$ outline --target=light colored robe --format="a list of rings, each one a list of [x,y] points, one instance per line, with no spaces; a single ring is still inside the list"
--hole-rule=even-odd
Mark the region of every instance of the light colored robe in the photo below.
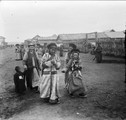
[[[39,86],[40,94],[40,98],[50,98],[50,100],[55,100],[60,97],[59,90],[58,86],[59,88],[58,82],[59,84],[59,78],[58,74],[53,74],[49,73],[51,74],[43,74],[40,78],[40,88]],[[57,71],[57,69],[51,64],[51,60],[47,60],[52,56],[48,53],[45,53],[42,58],[41,61],[41,67],[44,62],[48,67],[49,68],[45,68],[43,71],[43,72],[48,71]],[[55,62],[57,66],[57,68],[60,68],[61,65],[59,57],[56,55],[55,56],[53,59]]]
[[[17,47],[15,50],[16,55],[16,59],[19,60],[21,59],[21,55],[20,48]]]

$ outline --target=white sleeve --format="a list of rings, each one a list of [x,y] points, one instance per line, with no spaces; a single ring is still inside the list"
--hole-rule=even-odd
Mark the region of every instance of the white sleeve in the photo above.
[[[23,61],[26,61],[28,58],[28,52],[25,52],[23,59]]]
[[[65,60],[69,59],[68,58],[68,51],[65,55]]]
[[[61,64],[61,63],[60,59],[58,55],[56,55],[56,62],[57,68],[60,68]]]
[[[41,59],[41,67],[44,62],[48,67],[49,65],[50,67],[51,63],[50,61],[47,61],[49,57],[48,53],[45,53]]]

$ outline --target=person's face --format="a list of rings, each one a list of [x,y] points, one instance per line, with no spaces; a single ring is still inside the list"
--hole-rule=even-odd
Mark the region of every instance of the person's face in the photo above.
[[[57,49],[56,46],[51,46],[49,49],[49,53],[52,55],[54,55],[55,54]]]
[[[69,49],[68,50],[70,51],[74,48],[70,46],[69,46]]]
[[[79,54],[77,53],[73,53],[73,57],[74,59],[78,59],[79,58]]]
[[[30,46],[29,49],[30,52],[32,52],[36,49],[35,48],[34,46]]]

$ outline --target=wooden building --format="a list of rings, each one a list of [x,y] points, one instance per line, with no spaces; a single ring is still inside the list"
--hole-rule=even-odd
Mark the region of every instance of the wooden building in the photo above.
[[[103,50],[104,54],[109,54],[117,56],[125,56],[125,35],[123,31],[111,31],[109,32],[104,32],[104,34],[106,34],[108,38],[103,41],[101,41],[104,51]]]
[[[110,31],[91,33],[87,34],[86,36],[88,43],[95,44],[97,43],[95,42],[100,42],[103,49],[103,54],[109,55],[120,56],[125,56],[125,35],[123,31],[118,31],[110,30]]]
[[[62,43],[64,47],[64,49],[68,49],[69,43],[73,43],[83,52],[87,52],[86,45],[87,41],[86,40],[86,34],[84,33],[77,33],[75,34],[59,34],[57,38],[57,43]]]
[[[53,34],[55,35],[44,37],[42,37],[38,35],[32,38],[32,42],[34,43],[38,43],[42,45],[52,43],[57,43],[57,35]]]

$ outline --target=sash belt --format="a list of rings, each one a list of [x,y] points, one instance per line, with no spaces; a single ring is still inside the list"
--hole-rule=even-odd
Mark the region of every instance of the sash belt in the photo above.
[[[43,71],[43,74],[57,74],[57,71],[51,71],[53,72],[49,71]]]

